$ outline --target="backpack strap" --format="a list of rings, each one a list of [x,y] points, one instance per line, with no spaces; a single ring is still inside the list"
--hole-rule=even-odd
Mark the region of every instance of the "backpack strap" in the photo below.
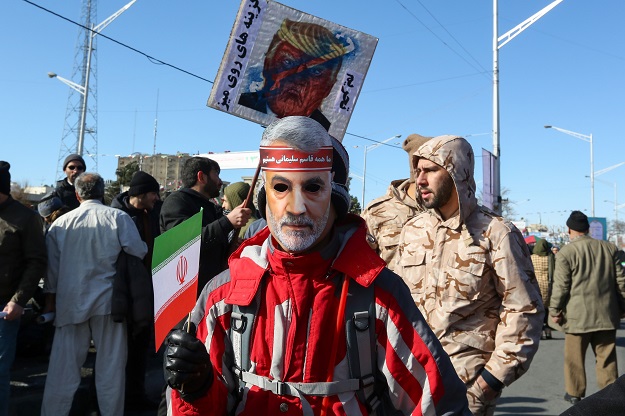
[[[377,367],[375,328],[375,312],[374,285],[365,287],[352,280],[349,289],[348,300],[346,304],[345,317],[347,344],[347,360],[351,378],[360,380],[360,388],[356,393],[359,400],[366,405],[371,413],[375,412],[381,402],[375,388],[375,371]]]
[[[231,322],[229,333],[233,345],[234,361],[235,359],[234,372],[239,382],[239,391],[242,392],[245,383],[242,379],[242,373],[250,370],[251,366],[250,356],[251,346],[252,330],[254,326],[255,316],[257,315],[260,304],[261,288],[259,288],[251,304],[246,306],[232,305]]]

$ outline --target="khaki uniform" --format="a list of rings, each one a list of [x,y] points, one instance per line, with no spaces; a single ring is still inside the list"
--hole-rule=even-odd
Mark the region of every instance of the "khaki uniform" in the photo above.
[[[385,195],[374,200],[363,211],[362,216],[366,222],[368,230],[367,238],[370,245],[386,263],[390,270],[395,271],[397,247],[401,231],[406,222],[417,214],[426,210],[409,196],[406,192],[411,182],[410,179],[392,181]]]
[[[429,141],[415,153],[415,157],[423,157],[446,168],[453,180],[459,197],[459,213],[443,222],[437,210],[430,209],[408,221],[400,235],[398,273],[406,282],[417,305],[450,357],[459,376],[470,388],[481,371],[485,371],[507,386],[526,372],[537,349],[542,329],[544,310],[526,242],[516,227],[477,203],[473,176],[474,160],[472,149],[465,140],[451,136],[440,136]],[[468,398],[472,411],[477,414],[493,414],[495,402],[485,403],[469,388]]]

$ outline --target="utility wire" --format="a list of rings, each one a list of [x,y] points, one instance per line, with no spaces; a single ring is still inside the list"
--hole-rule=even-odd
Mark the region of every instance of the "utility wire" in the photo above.
[[[135,48],[114,39],[99,32],[95,32],[90,28],[83,25],[55,12],[39,5],[29,0],[21,0],[42,10],[80,27],[87,30],[130,50],[146,57],[151,63],[164,65],[209,83],[214,84],[214,82],[192,73],[174,65],[165,62]],[[373,142],[374,143],[400,149],[402,147],[382,142],[359,135],[347,132],[345,133],[348,135],[356,137]]]
[[[439,25],[443,29],[460,47],[485,73],[488,73],[489,71],[483,67],[477,59],[455,38],[452,33],[448,31],[446,27],[438,20],[420,0],[416,0],[426,11]]]
[[[362,139],[370,141],[377,144],[386,146],[398,149],[402,149],[402,147],[395,145],[387,143],[385,143],[363,136],[347,132],[344,134],[348,135]]]
[[[439,36],[421,20],[399,0],[395,1],[409,14],[416,20],[436,38],[455,54],[468,64],[470,66],[481,73],[486,74],[491,71],[486,71],[483,67],[477,68],[473,63],[468,60],[454,49],[444,40]],[[471,58],[475,60],[470,54]]]
[[[167,66],[194,77],[209,83],[213,84],[214,82],[181,68],[158,59],[148,54],[126,44],[103,34],[99,32],[94,31],[90,28],[83,25],[57,13],[35,3],[28,0],[23,0],[23,1],[49,13],[80,27],[100,36],[128,49],[146,57],[151,63]]]

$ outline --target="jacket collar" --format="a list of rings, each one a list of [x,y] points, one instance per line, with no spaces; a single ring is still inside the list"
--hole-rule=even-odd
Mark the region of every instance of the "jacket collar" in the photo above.
[[[296,272],[327,278],[335,271],[349,276],[362,286],[368,287],[386,266],[384,261],[371,249],[366,241],[366,226],[363,218],[350,214],[337,223],[333,230],[331,241],[320,250],[302,254],[292,255],[276,249],[277,244],[271,235],[267,227],[243,243],[232,255],[229,260],[231,283],[230,291],[226,299],[226,303],[240,305],[250,305],[266,272],[271,268],[273,273],[282,275],[288,262],[289,273]]]

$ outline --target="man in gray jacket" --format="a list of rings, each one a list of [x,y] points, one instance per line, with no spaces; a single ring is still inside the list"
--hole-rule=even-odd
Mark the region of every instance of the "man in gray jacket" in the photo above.
[[[617,359],[615,342],[617,329],[624,311],[625,285],[625,274],[617,253],[617,247],[610,242],[594,239],[588,236],[589,224],[587,216],[579,211],[573,211],[565,224],[569,227],[570,243],[562,248],[556,257],[553,290],[550,302],[550,314],[554,322],[562,325],[565,332],[565,400],[577,404],[586,393],[586,380],[584,363],[587,346],[591,345],[596,357],[597,381],[600,389],[614,382],[618,376]]]

